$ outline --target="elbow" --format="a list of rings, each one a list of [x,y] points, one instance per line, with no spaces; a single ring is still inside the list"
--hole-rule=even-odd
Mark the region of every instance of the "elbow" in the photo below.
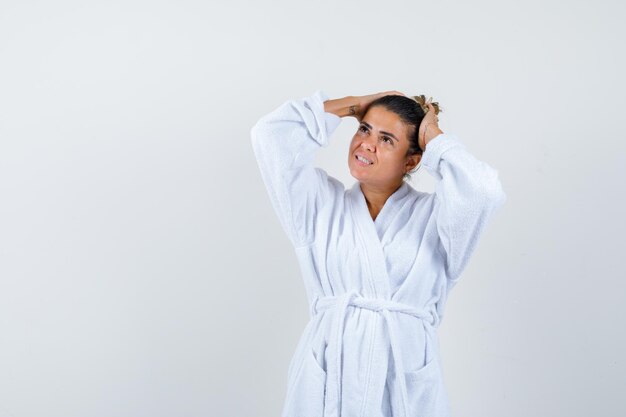
[[[255,152],[266,151],[274,146],[273,144],[277,139],[277,132],[272,131],[272,129],[265,120],[264,116],[256,122],[250,129],[250,138],[252,146]]]
[[[298,150],[295,143],[289,140],[290,131],[286,129],[282,123],[277,123],[267,118],[261,118],[250,130],[250,134],[251,146],[256,159],[260,163],[264,166],[273,166],[277,169],[290,169],[294,163]]]
[[[492,192],[490,197],[493,205],[496,209],[500,207],[505,203],[507,198],[506,194],[503,189],[501,184],[498,182],[498,186],[495,191]]]
[[[488,185],[486,188],[485,198],[495,207],[497,208],[503,205],[507,198],[506,193],[505,193],[501,182],[499,178],[498,171],[493,168],[491,175],[490,181],[488,181]]]
[[[250,134],[253,141],[257,141],[256,137],[263,136],[268,136],[262,133],[267,132],[272,129],[272,125],[270,117],[271,114],[267,114],[260,117],[250,129]]]
[[[250,136],[251,144],[253,150],[255,154],[258,154],[259,144],[259,140],[257,124],[256,124],[251,128],[250,132]]]
[[[259,132],[263,123],[263,118],[261,118],[251,127],[250,132],[250,137],[253,145],[255,145],[259,140]]]
[[[258,142],[257,129],[257,125],[255,124],[250,130],[250,138],[252,147],[256,152]]]
[[[271,146],[267,143],[268,135],[264,134],[263,130],[258,122],[251,128],[250,132],[251,146],[254,154],[257,160],[264,160],[268,157],[268,151]],[[269,155],[271,155],[270,151]]]

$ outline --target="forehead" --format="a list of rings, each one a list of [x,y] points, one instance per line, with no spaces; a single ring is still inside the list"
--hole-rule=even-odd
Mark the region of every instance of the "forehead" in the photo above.
[[[380,106],[375,106],[375,107],[368,109],[362,121],[367,123],[372,126],[372,129],[376,131],[383,131],[388,132],[396,136],[400,141],[407,140],[408,132],[408,127],[400,118],[397,114]]]

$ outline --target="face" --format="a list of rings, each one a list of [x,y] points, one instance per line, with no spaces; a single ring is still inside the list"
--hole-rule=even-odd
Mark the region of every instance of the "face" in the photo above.
[[[396,114],[380,106],[375,106],[367,111],[350,143],[348,163],[351,175],[362,183],[384,188],[392,187],[401,182],[404,174],[416,166],[420,159],[420,155],[405,156],[410,144],[408,139],[411,127],[406,125]],[[358,160],[356,156],[362,156],[371,162],[365,163]]]

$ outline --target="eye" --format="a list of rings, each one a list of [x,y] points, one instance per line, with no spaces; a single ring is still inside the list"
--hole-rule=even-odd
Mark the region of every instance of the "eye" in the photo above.
[[[383,136],[384,141],[385,140],[388,140],[388,143],[393,143],[392,139],[391,138],[387,136]]]
[[[368,130],[367,129],[364,125],[361,125],[359,128],[359,130],[364,132]]]

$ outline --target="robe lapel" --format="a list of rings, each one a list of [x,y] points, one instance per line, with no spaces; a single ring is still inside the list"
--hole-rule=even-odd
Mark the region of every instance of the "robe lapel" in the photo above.
[[[367,260],[374,292],[371,296],[378,298],[390,299],[390,280],[386,265],[386,261],[382,245],[388,225],[400,209],[401,203],[398,201],[407,195],[409,185],[405,182],[388,198],[380,212],[377,216],[375,222],[370,215],[365,197],[360,187],[360,183],[356,181],[350,190],[349,199],[353,217],[356,224],[356,228],[359,232],[366,252]]]
[[[390,196],[377,216],[374,222],[382,246],[384,247],[388,237],[387,231],[389,230],[389,226],[407,201],[405,197],[409,194],[409,185],[404,181],[401,186]],[[366,201],[364,197],[362,201]]]

